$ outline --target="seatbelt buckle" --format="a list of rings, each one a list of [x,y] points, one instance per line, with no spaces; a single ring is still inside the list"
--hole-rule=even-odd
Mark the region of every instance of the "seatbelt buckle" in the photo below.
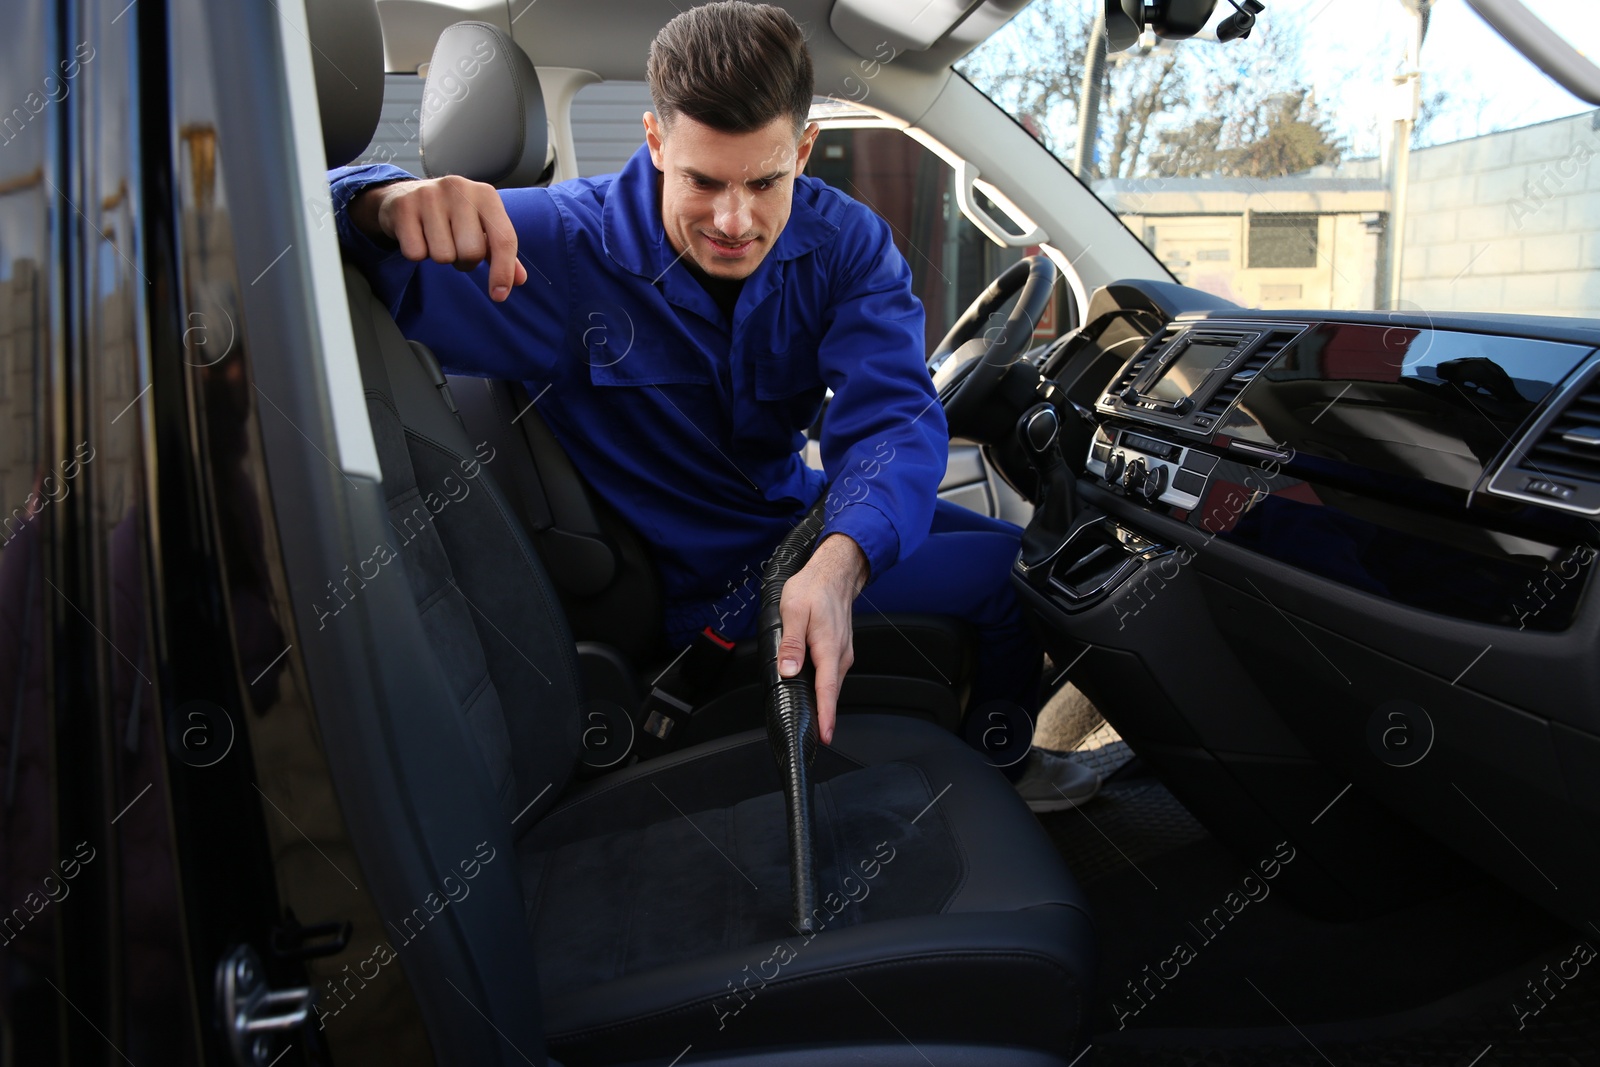
[[[736,645],[735,641],[723,636],[708,624],[686,649],[681,662],[678,676],[679,684],[675,687],[679,693],[692,699],[696,697],[713,683]]]
[[[657,680],[641,707],[640,730],[659,741],[666,742],[681,721],[692,715],[697,700],[715,679],[736,645],[735,641],[720,634],[714,627],[707,625]]]
[[[666,741],[676,727],[678,718],[690,716],[694,707],[657,686],[650,691],[644,706],[645,717],[641,727],[644,732],[662,741]]]

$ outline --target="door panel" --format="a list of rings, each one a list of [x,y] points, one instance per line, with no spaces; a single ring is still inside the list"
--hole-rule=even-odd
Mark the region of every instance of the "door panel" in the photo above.
[[[44,1],[9,11],[8,31],[0,43],[0,98],[10,110],[0,115],[0,429],[0,785],[0,983],[0,1019],[6,1063],[52,1063],[59,1059],[69,1009],[56,990],[64,981],[58,949],[62,919],[71,884],[61,863],[73,860],[71,845],[63,852],[56,801],[60,783],[58,756],[50,736],[54,673],[54,634],[64,607],[46,582],[61,578],[54,566],[63,525],[57,480],[47,487],[66,440],[61,411],[62,385],[56,358],[61,346],[62,264],[50,185],[65,181],[59,168],[61,72],[57,66],[63,36],[56,4]]]

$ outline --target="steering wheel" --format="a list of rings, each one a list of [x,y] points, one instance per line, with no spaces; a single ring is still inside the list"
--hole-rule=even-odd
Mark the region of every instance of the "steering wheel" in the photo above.
[[[1041,254],[1022,259],[1001,273],[970,305],[931,354],[927,362],[953,435],[959,426],[969,424],[982,409],[1011,364],[1029,347],[1034,331],[1047,305],[1058,272],[1049,258]],[[998,311],[1020,288],[1022,296],[1002,326],[991,322]]]

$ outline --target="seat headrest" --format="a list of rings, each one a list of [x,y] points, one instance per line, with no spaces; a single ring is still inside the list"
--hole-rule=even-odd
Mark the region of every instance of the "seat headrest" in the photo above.
[[[531,60],[506,32],[486,22],[466,21],[446,27],[435,46],[427,73],[420,125],[420,150],[425,173],[429,178],[457,175],[503,187],[527,186],[538,182],[548,163],[548,136],[542,91]]]
[[[382,31],[375,0],[308,0],[306,7],[308,40],[313,44],[312,57],[327,167],[343,166],[362,153],[370,143],[380,120],[385,87]]]

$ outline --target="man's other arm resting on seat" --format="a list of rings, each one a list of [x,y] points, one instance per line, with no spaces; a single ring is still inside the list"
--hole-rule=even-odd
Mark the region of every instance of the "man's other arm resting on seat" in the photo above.
[[[780,650],[780,675],[795,674],[808,648],[815,668],[819,728],[823,741],[831,741],[840,686],[853,661],[852,606],[866,582],[921,546],[931,526],[938,486],[948,461],[947,425],[923,360],[924,313],[912,291],[909,267],[893,243],[888,225],[857,204],[841,226],[831,264],[836,290],[818,355],[819,372],[834,393],[822,431],[822,458],[829,480],[825,522],[814,558],[785,586],[782,604],[784,638]]]
[[[409,338],[429,345],[447,372],[511,380],[548,378],[553,382],[564,364],[560,358],[568,330],[570,272],[547,263],[532,285],[526,285],[533,266],[525,256],[534,249],[557,261],[568,253],[564,224],[546,189],[519,189],[506,191],[458,177],[420,180],[391,165],[340,167],[329,175],[342,252],[358,267]]]
[[[525,284],[529,275],[517,256],[517,236],[499,192],[491,185],[454,176],[430,180],[399,181],[363,189],[348,204],[350,222],[368,238],[395,241],[404,258],[415,263],[427,259],[465,271],[474,270],[486,257],[489,262],[488,292],[492,300],[502,302],[509,296],[511,286]]]

